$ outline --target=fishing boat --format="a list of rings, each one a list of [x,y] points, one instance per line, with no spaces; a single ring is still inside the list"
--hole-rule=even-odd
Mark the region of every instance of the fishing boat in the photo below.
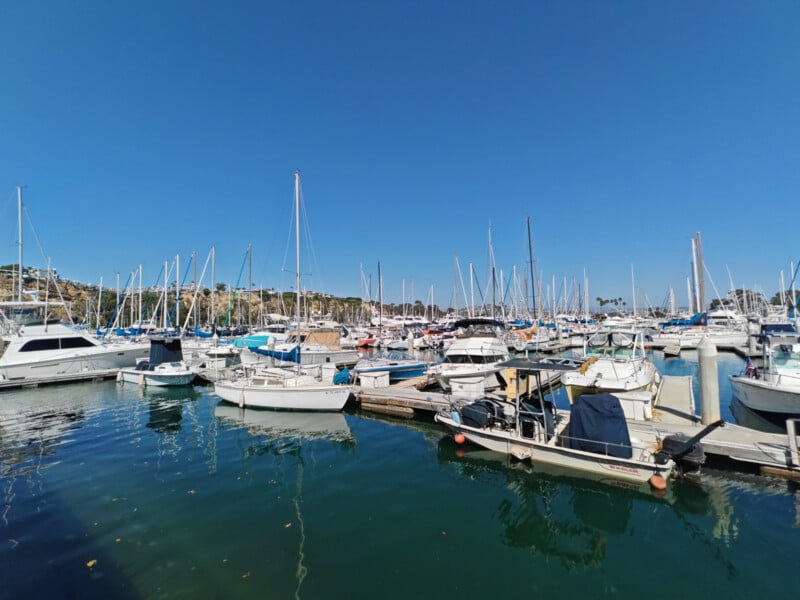
[[[743,373],[729,376],[734,397],[749,409],[761,412],[788,415],[800,415],[800,345],[795,327],[790,324],[764,324],[759,339],[761,343],[765,366],[760,370],[753,365],[749,357],[746,360],[746,367]]]
[[[194,381],[199,371],[199,367],[189,367],[183,359],[181,341],[178,337],[150,337],[149,359],[138,361],[134,368],[122,368],[117,375],[117,381],[124,383],[134,383],[144,386],[155,386],[164,387],[189,385]]]
[[[586,339],[582,355],[585,360],[577,370],[565,372],[561,375],[561,383],[565,387],[570,403],[581,394],[647,390],[653,394],[657,391],[659,376],[655,367],[648,357],[644,348],[642,337],[639,333],[610,330],[595,333]]]
[[[543,397],[540,372],[546,370],[570,370],[570,366],[536,362],[520,357],[503,363],[504,368],[515,369],[526,378],[517,376],[514,403],[491,397],[468,403],[452,401],[450,408],[438,412],[434,418],[453,432],[458,443],[468,441],[492,451],[568,469],[602,479],[626,481],[639,484],[649,482],[655,489],[664,490],[670,477],[686,473],[697,473],[705,459],[699,440],[722,423],[716,422],[688,440],[678,435],[662,437],[656,430],[639,430],[636,438],[630,435],[623,410],[618,399],[610,394],[594,394],[579,396],[568,410],[557,409]],[[530,377],[534,377],[538,384],[533,392],[529,391]]]
[[[270,366],[260,366],[253,370],[246,370],[242,377],[221,380],[215,383],[215,393],[224,401],[243,407],[300,411],[339,411],[343,409],[350,395],[351,389],[349,385],[334,383],[336,368],[334,364],[301,366],[301,347],[296,343],[284,358],[294,366],[290,367]],[[296,253],[296,323],[300,323],[301,288],[300,283],[300,174],[296,171],[294,188]],[[349,374],[341,379],[349,379]]]
[[[467,381],[481,386],[487,390],[501,387],[504,383],[498,375],[502,368],[498,366],[502,361],[508,360],[510,355],[506,344],[498,337],[504,328],[503,323],[494,319],[474,318],[457,321],[454,326],[461,331],[445,352],[443,361],[428,370],[435,377],[443,389],[450,390],[454,381]]]

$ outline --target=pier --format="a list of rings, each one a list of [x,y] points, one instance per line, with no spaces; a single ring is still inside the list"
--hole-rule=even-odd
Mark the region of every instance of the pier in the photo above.
[[[800,455],[794,423],[791,419],[786,434],[764,432],[727,422],[703,438],[700,443],[705,453],[713,458],[725,460],[733,468],[747,465],[768,474],[800,480]],[[629,419],[628,424],[633,436],[636,431],[657,431],[660,437],[679,433],[691,437],[700,432],[706,425],[697,413],[691,376],[663,376],[652,404],[652,418],[645,420]],[[411,418],[418,415],[433,414],[450,406],[451,394],[423,389],[429,382],[425,376],[384,387],[355,386],[353,393],[361,410]],[[628,392],[615,394],[624,400],[645,403],[650,401],[650,392]],[[558,385],[558,372],[548,372],[542,375],[542,383],[548,391]],[[504,390],[499,395],[507,395]]]
[[[87,381],[101,381],[107,379],[115,378],[119,370],[117,369],[105,369],[101,370],[84,371],[76,373],[66,373],[44,377],[28,378],[5,380],[0,380],[0,391],[27,388],[34,388],[49,385]]]

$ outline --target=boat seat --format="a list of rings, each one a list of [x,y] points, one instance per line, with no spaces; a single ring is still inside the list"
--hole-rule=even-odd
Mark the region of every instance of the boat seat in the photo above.
[[[549,401],[545,401],[545,409],[543,413],[539,406],[527,401],[520,402],[520,418],[523,422],[527,419],[534,421],[538,421],[545,430],[548,442],[553,435],[555,430],[555,424],[553,412],[553,404]]]

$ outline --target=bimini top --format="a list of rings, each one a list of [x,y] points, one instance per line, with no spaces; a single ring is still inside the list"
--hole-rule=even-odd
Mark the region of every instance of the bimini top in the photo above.
[[[155,336],[150,339],[149,363],[151,367],[161,364],[182,361],[182,352],[181,339],[177,337]]]
[[[461,328],[465,329],[468,328],[485,327],[483,328],[494,327],[505,328],[504,323],[498,320],[489,318],[482,318],[478,317],[476,318],[472,318],[462,319],[454,322],[453,326],[456,328]]]

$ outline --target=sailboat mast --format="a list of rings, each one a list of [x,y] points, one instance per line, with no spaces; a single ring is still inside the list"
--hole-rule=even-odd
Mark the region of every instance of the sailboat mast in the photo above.
[[[23,280],[23,237],[22,214],[21,186],[17,186],[18,206],[18,286],[17,301],[21,303],[22,302]]]
[[[536,302],[536,285],[535,266],[531,236],[530,218],[526,217],[528,241],[529,259],[530,262],[531,278],[532,304],[534,321],[538,321],[537,307]]]
[[[299,170],[295,172],[295,215],[296,253],[296,279],[295,283],[296,291],[296,308],[297,338],[299,343],[300,337],[300,302],[301,298],[300,283],[300,251],[299,198],[299,187],[300,183]]]
[[[379,306],[379,322],[378,326],[379,338],[382,333],[382,312],[383,308],[382,306],[383,302],[382,289],[383,291],[382,285],[381,266],[379,260],[378,265],[378,284]]]

